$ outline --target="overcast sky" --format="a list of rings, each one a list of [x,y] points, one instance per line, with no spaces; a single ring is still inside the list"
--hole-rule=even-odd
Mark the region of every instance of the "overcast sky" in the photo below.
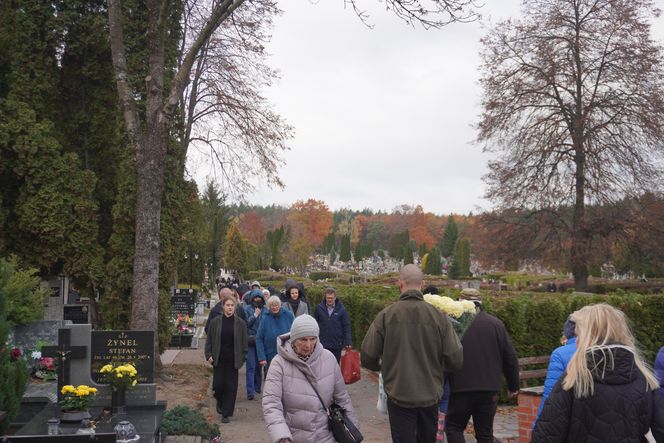
[[[315,4],[305,0],[287,0],[278,2],[284,13],[276,19],[272,40],[268,46],[271,66],[280,70],[281,80],[266,93],[275,108],[295,129],[295,137],[289,144],[291,149],[284,154],[286,164],[280,175],[287,188],[271,190],[259,183],[256,192],[246,197],[249,203],[268,205],[274,203],[288,206],[297,200],[312,198],[325,201],[332,210],[340,208],[390,210],[401,204],[422,205],[424,210],[440,214],[476,212],[491,206],[483,197],[485,186],[482,180],[489,157],[473,141],[476,135],[472,126],[479,116],[480,89],[478,83],[479,39],[484,34],[480,23],[453,24],[438,30],[425,30],[407,25],[385,9],[378,0],[357,2],[369,10],[373,29],[367,28],[341,0],[324,0]],[[481,10],[485,20],[497,21],[519,13],[519,0],[488,0]],[[656,37],[664,41],[663,19],[658,18]]]

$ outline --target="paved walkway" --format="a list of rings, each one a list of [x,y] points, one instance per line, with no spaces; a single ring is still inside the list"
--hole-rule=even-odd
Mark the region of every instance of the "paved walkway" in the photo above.
[[[378,390],[378,381],[374,373],[363,369],[361,381],[348,386],[348,391],[352,399],[353,404],[360,418],[361,430],[364,434],[366,443],[380,443],[391,442],[388,416],[377,411],[376,407]],[[259,394],[253,401],[246,400],[245,371],[244,366],[240,371],[238,394],[236,404],[236,411],[229,424],[220,424],[223,441],[229,443],[263,443],[267,440]],[[499,407],[494,424],[495,437],[504,443],[517,441],[518,433],[518,422],[515,408],[507,407]],[[204,337],[200,337],[198,341],[198,349],[168,350],[162,357],[163,364],[167,366],[174,364],[204,364]],[[205,404],[203,413],[207,415],[216,416],[211,394]],[[466,442],[476,442],[472,434],[466,434]]]

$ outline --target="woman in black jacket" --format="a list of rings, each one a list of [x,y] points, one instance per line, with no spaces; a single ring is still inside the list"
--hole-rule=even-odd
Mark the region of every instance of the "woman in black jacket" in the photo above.
[[[606,304],[598,304],[584,307],[572,315],[572,320],[576,322],[577,348],[564,373],[554,387],[544,406],[533,433],[532,442],[600,442],[607,443],[644,442],[650,428],[657,442],[664,442],[664,397],[658,394],[659,383],[639,352],[623,312]]]
[[[247,328],[245,323],[242,319],[235,315],[236,301],[232,296],[224,295],[221,301],[223,314],[211,319],[205,346],[205,356],[207,361],[214,366],[213,379],[213,390],[217,405],[215,410],[222,415],[222,423],[229,423],[229,417],[233,416],[238,386],[238,371],[244,363],[248,349],[247,338]]]

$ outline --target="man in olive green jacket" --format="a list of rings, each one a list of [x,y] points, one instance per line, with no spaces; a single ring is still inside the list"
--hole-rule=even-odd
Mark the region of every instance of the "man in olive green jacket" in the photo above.
[[[420,268],[410,263],[401,269],[399,279],[400,296],[398,301],[384,309],[377,315],[364,338],[361,349],[361,361],[363,366],[370,370],[382,372],[387,400],[388,411],[393,442],[435,442],[439,401],[443,394],[444,373],[459,370],[463,363],[463,351],[459,339],[446,315],[424,301],[421,291],[423,276]]]

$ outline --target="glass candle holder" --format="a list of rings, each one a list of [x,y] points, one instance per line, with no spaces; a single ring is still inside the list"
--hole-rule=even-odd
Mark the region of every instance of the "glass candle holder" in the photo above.
[[[50,435],[58,435],[59,433],[59,428],[60,420],[56,418],[52,418],[47,421],[47,434]]]

